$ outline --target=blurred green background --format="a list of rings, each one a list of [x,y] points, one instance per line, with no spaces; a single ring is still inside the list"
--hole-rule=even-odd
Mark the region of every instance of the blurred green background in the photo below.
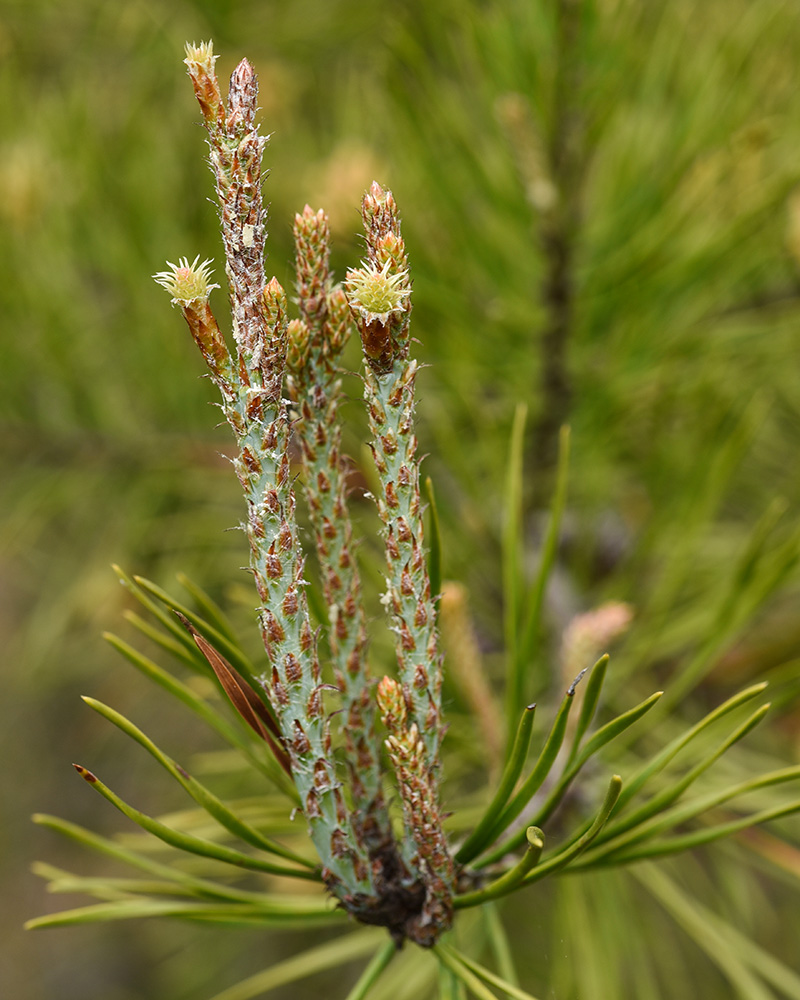
[[[752,677],[777,676],[778,710],[762,749],[789,764],[800,756],[794,661],[800,654],[797,596],[800,398],[800,89],[797,85],[800,15],[794,4],[772,0],[526,0],[398,0],[389,4],[344,0],[133,2],[6,0],[0,6],[0,317],[0,494],[0,647],[3,651],[0,981],[14,1000],[201,998],[301,946],[300,939],[149,923],[23,935],[21,921],[58,905],[27,872],[36,856],[73,863],[76,851],[28,822],[41,809],[108,831],[121,827],[69,769],[70,760],[104,767],[138,805],[169,810],[176,801],[136,751],[77,700],[89,692],[139,720],[186,756],[212,747],[99,639],[128,604],[108,565],[113,561],[168,586],[181,570],[248,619],[244,553],[238,485],[221,453],[229,444],[191,339],[149,276],[182,255],[222,257],[199,117],[182,62],[184,41],[213,38],[222,80],[245,54],[259,73],[271,212],[268,268],[290,287],[292,215],[308,201],[331,215],[338,275],[360,255],[358,203],[373,177],[392,188],[401,208],[414,277],[414,328],[425,369],[419,381],[419,436],[442,512],[446,574],[466,581],[478,632],[489,661],[501,642],[499,549],[507,444],[516,403],[530,406],[526,534],[535,552],[551,480],[554,432],[563,419],[572,425],[573,459],[565,539],[548,609],[552,649],[570,616],[611,597],[634,604],[637,624],[619,653],[610,682],[623,694],[668,683],[679,661],[698,663],[690,688],[706,707]],[[726,877],[726,905],[740,928],[796,966],[798,859],[795,873]],[[593,903],[545,892],[525,927],[533,941],[547,924],[592,927],[602,912],[602,881]],[[545,996],[592,998],[591,969],[574,973],[580,943],[566,941],[547,982],[530,983]],[[689,971],[653,995],[725,997],[729,988],[704,956],[685,944]],[[638,943],[660,968],[681,933],[655,909]],[[356,404],[349,446],[358,461],[366,433]],[[551,687],[544,656],[530,696]],[[571,33],[559,28],[558,9],[574,18]],[[308,995],[327,995],[325,981],[310,981]],[[562,285],[553,269],[557,250],[564,251]],[[616,996],[642,996],[621,979]]]

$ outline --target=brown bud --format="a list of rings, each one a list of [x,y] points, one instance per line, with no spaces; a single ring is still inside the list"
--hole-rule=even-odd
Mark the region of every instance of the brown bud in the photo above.
[[[346,856],[349,850],[345,833],[341,828],[336,828],[331,835],[331,853],[333,857],[338,858]]]
[[[271,688],[276,701],[283,707],[286,707],[289,703],[289,698],[284,686],[283,686],[277,673],[273,668],[273,672]]]
[[[315,427],[314,434],[315,444],[320,448],[324,448],[328,442],[328,435],[325,426],[321,423],[317,423]],[[324,400],[319,400],[316,404],[318,409],[321,409],[324,404]]]
[[[282,608],[284,615],[292,617],[297,613],[299,606],[298,597],[296,592],[293,588],[287,591],[287,592],[282,603]]]
[[[293,538],[291,528],[287,521],[284,520],[280,526],[278,537],[279,547],[284,551],[291,551],[293,544]]]
[[[306,652],[313,646],[313,633],[309,622],[306,618],[302,623],[299,640],[301,652]]]
[[[246,409],[247,418],[252,422],[259,422],[263,416],[263,400],[260,394],[254,395],[247,400]]]
[[[266,451],[272,451],[277,447],[278,441],[278,421],[273,421],[268,424],[264,430],[264,435],[262,441],[262,448]]]
[[[309,720],[317,719],[322,713],[322,704],[321,693],[319,687],[315,687],[309,696],[306,707],[306,714]]]
[[[371,400],[369,404],[369,414],[370,418],[376,425],[380,426],[385,421],[386,417],[385,412],[380,403],[376,400]]]
[[[395,386],[389,396],[387,402],[394,408],[400,406],[403,400],[403,385],[401,384]]]
[[[311,748],[310,742],[302,726],[298,720],[294,720],[293,729],[294,733],[292,743],[292,747],[295,753],[300,757],[304,756],[310,752]]]
[[[416,648],[416,643],[409,629],[405,622],[402,622],[400,626],[400,636],[402,649],[406,652],[413,652]]]
[[[338,787],[334,789],[334,799],[337,821],[343,826],[347,825],[348,819],[348,814],[346,804],[339,788]]]
[[[264,608],[261,614],[261,619],[263,627],[272,642],[282,642],[285,637],[285,631],[280,623],[269,608]]]
[[[257,509],[253,503],[249,500],[248,505],[248,531],[257,538],[265,538],[265,530]]]
[[[385,541],[387,556],[393,560],[396,560],[400,558],[400,551],[391,526],[390,525]]]
[[[276,579],[281,577],[283,570],[280,559],[271,552],[267,552],[264,559],[266,576],[270,579]]]
[[[284,674],[287,683],[292,684],[299,683],[302,679],[302,668],[299,661],[293,653],[289,652],[284,656],[283,663]]]
[[[438,730],[439,726],[439,713],[437,708],[435,702],[431,700],[426,714],[425,723],[425,727],[428,732],[434,732]]]
[[[355,314],[359,329],[363,349],[368,363],[375,373],[379,375],[385,374],[392,370],[393,352],[390,326],[378,319],[368,323]]]
[[[247,60],[243,59],[234,70],[231,76],[229,87],[228,106],[228,122],[240,122],[245,127],[252,127],[255,115],[257,100],[257,78],[252,66]]]
[[[267,512],[274,515],[280,512],[281,506],[277,490],[273,488],[267,488],[264,493],[264,507],[266,508]]]
[[[305,814],[308,819],[319,818],[323,815],[322,814],[319,804],[319,795],[313,787],[308,793],[306,800]]]
[[[384,451],[387,455],[392,455],[396,453],[398,446],[396,438],[393,431],[389,430],[389,432],[380,438],[382,447]]]
[[[246,446],[242,449],[241,456],[242,461],[250,473],[258,475],[262,470],[261,463],[248,446]]]
[[[314,765],[314,785],[318,791],[326,791],[331,788],[331,784],[328,761],[319,758]]]

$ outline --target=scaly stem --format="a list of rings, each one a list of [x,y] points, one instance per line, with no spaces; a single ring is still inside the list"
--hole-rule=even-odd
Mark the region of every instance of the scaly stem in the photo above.
[[[370,855],[384,851],[393,839],[383,793],[375,707],[368,676],[366,657],[367,634],[360,579],[352,543],[352,529],[347,502],[347,466],[341,454],[341,428],[338,418],[341,385],[337,363],[353,324],[343,289],[331,287],[329,267],[329,228],[326,214],[306,208],[294,218],[298,303],[302,318],[289,324],[289,391],[298,413],[293,425],[304,468],[304,490],[315,538],[323,589],[330,619],[329,641],[333,668],[342,698],[342,714],[356,835]]]
[[[187,47],[187,64],[204,117],[219,203],[236,347],[236,359],[230,358],[208,307],[209,286],[195,284],[184,294],[178,294],[177,268],[171,284],[166,275],[160,277],[179,303],[223,395],[223,409],[236,437],[240,455],[233,462],[247,501],[246,530],[250,544],[251,567],[262,605],[258,614],[270,668],[259,679],[275,711],[310,833],[323,865],[322,874],[329,888],[353,911],[374,891],[366,852],[359,851],[330,754],[330,736],[322,700],[322,686],[315,639],[309,620],[288,453],[288,420],[282,395],[287,349],[286,297],[276,278],[264,283],[265,213],[261,196],[261,157],[266,140],[256,129],[257,79],[246,59],[233,72],[226,108],[222,105],[211,46]],[[200,312],[205,324],[200,330],[192,320]]]
[[[386,678],[379,684],[379,707],[391,734],[388,745],[400,786],[406,831],[404,860],[421,878],[427,892],[422,912],[408,935],[429,947],[449,925],[452,913],[453,865],[441,826],[438,798],[439,751],[442,737],[441,706],[442,673],[433,603],[423,542],[417,443],[413,428],[414,386],[418,366],[409,356],[410,287],[407,258],[396,205],[391,193],[374,182],[362,204],[368,256],[361,268],[349,271],[346,283],[348,299],[360,333],[366,362],[364,380],[374,457],[380,488],[376,501],[383,528],[387,566],[386,591],[382,600],[392,617],[400,682]]]

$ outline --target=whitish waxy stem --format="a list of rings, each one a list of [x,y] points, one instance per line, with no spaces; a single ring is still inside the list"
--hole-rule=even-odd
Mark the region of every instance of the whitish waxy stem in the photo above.
[[[325,599],[330,617],[329,641],[335,675],[342,699],[345,740],[356,835],[370,854],[384,850],[393,840],[382,790],[380,759],[375,724],[375,706],[367,676],[365,615],[361,595],[361,584],[353,550],[352,527],[347,507],[347,467],[341,452],[341,429],[338,419],[341,385],[336,364],[353,324],[343,290],[331,287],[329,267],[329,230],[327,216],[306,206],[302,214],[296,215],[294,229],[298,302],[302,319],[289,324],[288,377],[289,394],[298,411],[293,430],[300,447],[305,476],[304,489],[314,533]]]
[[[438,771],[441,737],[441,657],[438,650],[435,614],[423,544],[417,442],[413,432],[414,383],[418,366],[409,357],[410,288],[407,259],[396,206],[392,194],[374,183],[363,199],[362,212],[366,234],[367,258],[360,269],[348,273],[345,290],[359,330],[366,362],[364,384],[372,437],[372,448],[380,485],[376,501],[383,528],[387,565],[386,593],[383,600],[391,614],[401,683],[389,701],[403,700],[403,724],[393,732],[389,748],[403,797],[406,831],[416,846],[416,854],[404,856],[419,872],[426,887],[426,904],[419,921],[446,926],[452,891],[452,867],[438,813]],[[381,711],[387,724],[396,713],[387,709],[388,690],[384,681]]]
[[[247,59],[241,61],[231,76],[227,105],[223,105],[214,65],[216,60],[210,42],[198,46],[188,46],[186,63],[203,115],[209,138],[209,158],[216,185],[231,301],[234,339],[247,369],[258,369],[273,404],[278,400],[282,383],[285,343],[268,321],[263,293],[265,285],[264,256],[266,215],[261,196],[261,159],[268,137],[260,136],[255,121],[257,105],[257,78]],[[248,380],[248,371],[240,371],[243,382]]]
[[[227,105],[223,107],[214,70],[214,56],[210,45],[189,48],[187,62],[209,136],[210,159],[220,206],[237,357],[230,358],[208,307],[207,296],[186,301],[175,291],[192,282],[173,267],[174,275],[157,277],[178,300],[207,363],[223,391],[223,408],[236,436],[240,455],[233,461],[247,500],[246,531],[250,542],[251,566],[261,601],[260,624],[271,669],[258,678],[275,711],[286,752],[328,887],[353,911],[373,893],[372,875],[366,852],[359,849],[333,765],[327,719],[323,710],[320,670],[305,597],[302,554],[297,535],[294,495],[287,452],[288,421],[282,394],[286,357],[287,309],[285,293],[275,278],[266,284],[263,263],[265,215],[260,192],[261,156],[266,141],[256,128],[257,80],[249,62],[242,61],[232,75]],[[203,306],[208,331],[196,319],[198,302]],[[192,270],[198,289],[206,266]]]
[[[367,240],[367,260],[361,270],[348,272],[346,287],[349,303],[357,322],[365,356],[365,393],[372,435],[372,448],[381,488],[376,500],[383,527],[387,564],[387,589],[383,600],[392,615],[401,680],[410,723],[415,723],[427,749],[430,768],[437,767],[441,737],[441,658],[439,654],[434,609],[424,550],[416,438],[413,431],[414,386],[418,364],[409,358],[410,289],[406,254],[393,195],[374,182],[363,202],[362,212]],[[372,299],[363,300],[365,275],[385,272],[388,280],[401,279],[402,293],[395,308],[385,316],[371,311]]]

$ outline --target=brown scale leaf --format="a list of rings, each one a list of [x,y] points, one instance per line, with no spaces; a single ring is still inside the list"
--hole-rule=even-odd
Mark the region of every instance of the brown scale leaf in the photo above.
[[[278,763],[291,777],[291,769],[288,757],[280,745],[280,733],[272,714],[249,684],[194,627],[189,620],[179,613],[175,612],[180,621],[192,636],[198,648],[211,667],[235,709],[244,720],[269,746]]]

